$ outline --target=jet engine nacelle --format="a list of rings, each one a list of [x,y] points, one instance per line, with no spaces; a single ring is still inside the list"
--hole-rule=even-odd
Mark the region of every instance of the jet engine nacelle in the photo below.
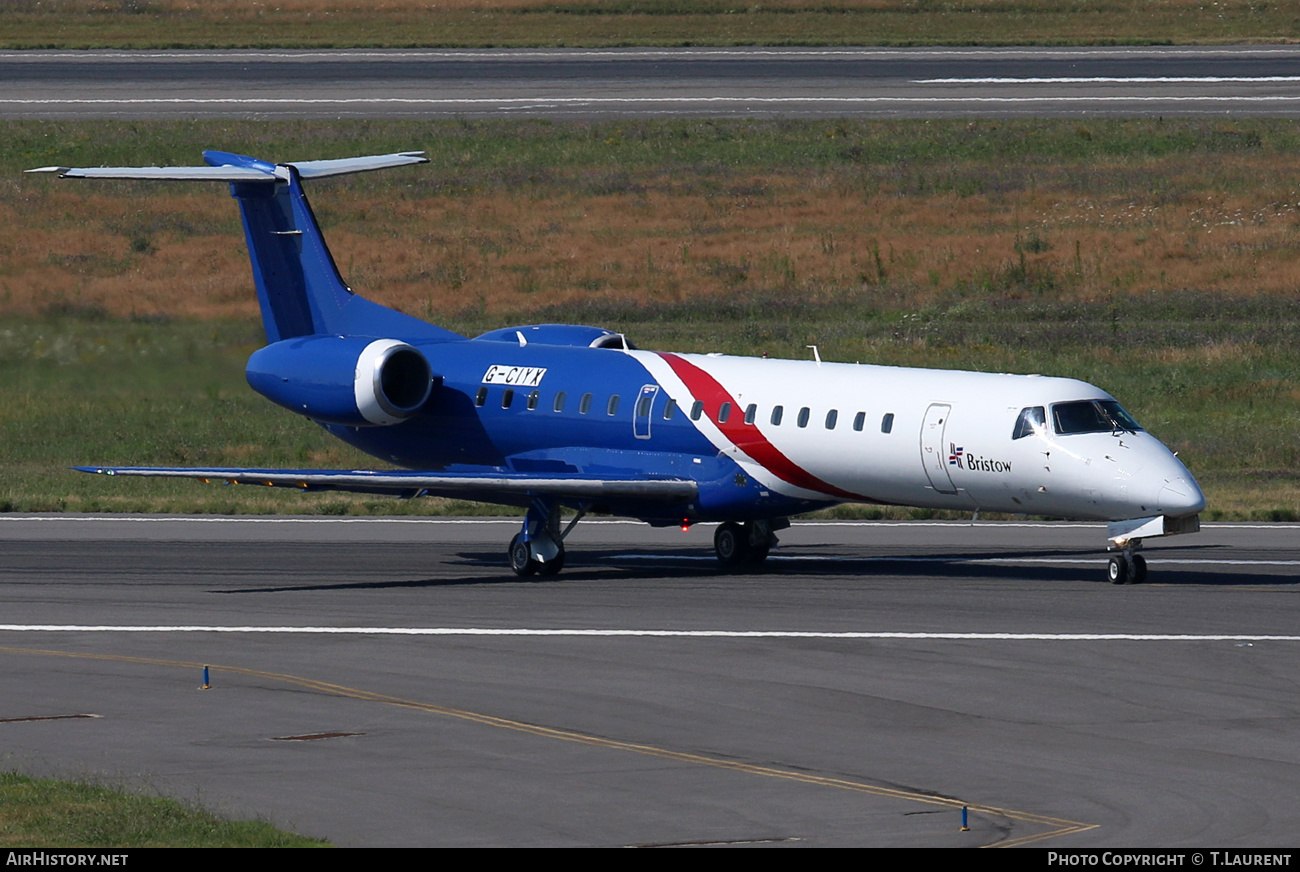
[[[318,335],[281,340],[251,354],[246,369],[246,379],[254,390],[276,403],[319,422],[356,426],[394,425],[412,416],[426,403],[432,390],[434,376],[427,358],[415,348],[398,340]]]

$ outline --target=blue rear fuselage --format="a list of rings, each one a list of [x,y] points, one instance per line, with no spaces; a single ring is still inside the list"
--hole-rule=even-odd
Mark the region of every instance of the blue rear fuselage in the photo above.
[[[700,482],[699,500],[687,505],[666,505],[661,501],[609,505],[608,510],[649,520],[670,521],[770,517],[811,510],[834,502],[793,499],[771,492],[746,476],[738,464],[718,451],[691,422],[688,409],[669,407],[669,397],[638,359],[618,348],[572,347],[481,338],[472,340],[409,342],[428,358],[435,375],[435,388],[420,413],[396,425],[377,427],[324,424],[332,434],[367,453],[403,467],[430,470],[671,477]],[[488,383],[495,373],[499,383]]]

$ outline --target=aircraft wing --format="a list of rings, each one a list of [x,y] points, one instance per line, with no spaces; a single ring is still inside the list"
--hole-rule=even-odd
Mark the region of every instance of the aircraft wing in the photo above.
[[[303,491],[333,490],[409,497],[431,495],[516,504],[534,495],[583,500],[644,500],[668,502],[690,501],[697,496],[698,486],[693,480],[672,477],[562,474],[490,473],[399,471],[218,468],[110,467],[73,467],[79,471],[115,476],[185,478],[217,482],[294,488]]]

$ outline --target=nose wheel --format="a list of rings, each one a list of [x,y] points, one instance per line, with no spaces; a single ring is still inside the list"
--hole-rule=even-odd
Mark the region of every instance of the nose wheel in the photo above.
[[[1107,572],[1109,581],[1113,584],[1140,584],[1146,581],[1147,565],[1144,556],[1130,553],[1126,549],[1125,553],[1114,555],[1109,558]]]

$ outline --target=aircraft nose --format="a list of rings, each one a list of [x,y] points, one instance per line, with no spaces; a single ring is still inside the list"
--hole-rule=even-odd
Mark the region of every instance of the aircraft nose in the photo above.
[[[1135,448],[1135,460],[1139,458],[1143,461],[1129,483],[1128,494],[1133,511],[1177,517],[1191,516],[1202,511],[1206,505],[1204,494],[1189,470],[1167,447],[1152,440],[1139,456]]]
[[[1167,479],[1158,496],[1157,507],[1161,514],[1178,517],[1196,514],[1203,510],[1206,505],[1205,497],[1198,484],[1188,473]]]

